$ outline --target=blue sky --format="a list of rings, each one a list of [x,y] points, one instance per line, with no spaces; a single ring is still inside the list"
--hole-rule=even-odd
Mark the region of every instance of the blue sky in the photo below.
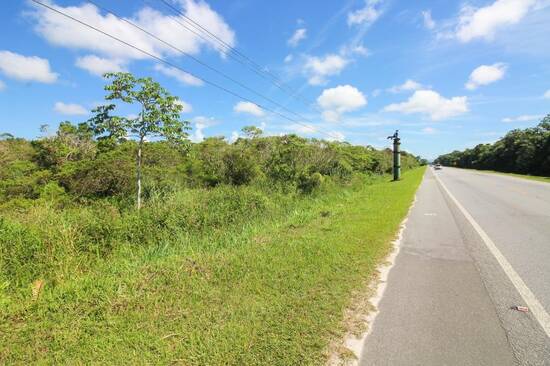
[[[195,75],[234,91],[243,98],[229,95],[178,69],[174,69],[29,1],[4,1],[0,8],[0,131],[28,138],[38,137],[41,124],[53,126],[64,120],[79,122],[87,120],[93,107],[103,102],[105,81],[100,76],[103,72],[125,70],[140,76],[151,76],[186,103],[182,117],[192,122],[192,139],[197,141],[206,136],[224,136],[234,140],[242,127],[251,124],[261,126],[268,134],[293,133],[309,137],[342,139],[352,143],[382,147],[390,146],[386,139],[396,128],[402,132],[404,149],[429,158],[453,150],[493,141],[512,129],[536,125],[543,115],[550,113],[550,0],[421,1],[371,0],[327,1],[189,0],[166,0],[189,17],[284,82],[285,92],[231,58],[219,43],[206,34],[197,35],[182,26],[186,20],[170,11],[161,0],[137,0],[133,1],[93,0],[98,4],[139,25],[176,48],[182,50],[245,85],[245,89],[143,33],[86,1],[64,0],[40,0],[47,4],[148,51]],[[119,114],[130,115],[137,113],[130,106],[120,106]],[[291,120],[261,109],[247,99],[285,115]],[[281,109],[257,94],[286,107]],[[291,97],[292,92],[298,92],[301,97]]]

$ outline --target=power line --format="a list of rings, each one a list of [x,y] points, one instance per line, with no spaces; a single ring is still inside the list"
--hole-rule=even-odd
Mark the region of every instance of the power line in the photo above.
[[[303,126],[315,132],[321,133],[332,138],[337,138],[329,133],[317,129],[309,125],[301,123],[301,122],[291,118],[277,111],[255,102],[248,98],[244,97],[233,91],[216,83],[200,77],[188,71],[173,63],[140,48],[113,35],[89,24],[66,13],[40,1],[36,0],[31,0],[31,1],[80,24],[119,42],[158,61],[188,74],[207,84],[219,89],[235,97],[251,103],[264,110],[277,115],[287,120]]]
[[[102,10],[113,15],[118,19],[125,22],[156,40],[179,52],[195,61],[201,65],[231,81],[243,88],[256,95],[273,104],[291,114],[299,118],[307,121],[313,123],[299,114],[289,109],[285,106],[270,98],[260,93],[221,71],[213,67],[170,43],[162,39],[131,21],[121,16],[112,10],[102,6],[93,0],[86,0],[90,3]]]
[[[96,2],[92,0],[86,0],[90,3],[102,10],[113,15],[118,19],[128,24],[160,42],[190,58],[194,61],[232,82],[254,94],[284,110],[289,113],[294,115],[299,118],[305,119],[304,118],[276,101],[260,93],[212,66],[211,66],[185,51],[162,39],[131,21],[121,16],[109,9],[100,5]]]
[[[230,52],[226,53],[235,60],[245,66],[252,66],[251,70],[260,76],[267,80],[287,94],[292,98],[299,100],[307,106],[314,105],[311,101],[306,99],[301,96],[299,91],[289,86],[278,78],[278,77],[232,46],[204,27],[193,19],[165,0],[159,0],[174,13],[179,15],[185,19],[192,26],[200,32],[204,32],[209,38]],[[203,37],[201,33],[198,34],[179,21],[179,19],[172,17],[176,22],[186,29],[192,32],[208,42],[208,40]],[[270,76],[272,80],[265,76]],[[234,55],[240,56],[236,58]],[[242,62],[244,58],[246,62]],[[146,0],[145,1],[150,2],[150,0]]]
[[[271,82],[273,82],[265,77],[266,76],[261,68],[254,68],[250,69],[250,65],[246,64],[241,58],[237,57],[239,55],[234,53],[230,46],[221,43],[215,38],[201,31],[198,27],[191,23],[188,19],[183,19],[186,20],[192,28],[189,28],[186,24],[182,23],[178,17],[170,16],[175,22],[185,29],[191,32],[202,39],[207,42],[217,42],[219,46],[221,46],[223,52],[227,55],[236,61],[247,67],[254,72],[259,76]],[[174,13],[179,15],[177,8],[172,7],[169,3],[165,5]],[[144,3],[151,4],[151,0],[140,0]],[[183,13],[182,17],[186,17]]]
[[[241,52],[220,38],[215,34],[211,32],[193,19],[187,15],[182,12],[174,6],[165,0],[158,0],[175,13],[181,16],[193,25],[195,29],[199,29],[207,34],[210,38],[214,40],[230,51],[244,59],[252,65],[257,69],[271,76],[276,80],[279,81],[277,77],[268,71]]]

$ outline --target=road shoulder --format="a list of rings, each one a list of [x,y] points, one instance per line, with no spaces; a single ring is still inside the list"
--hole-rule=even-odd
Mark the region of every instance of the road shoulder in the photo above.
[[[386,291],[379,307],[380,311],[372,327],[372,332],[366,340],[360,365],[408,365],[412,364],[433,365],[450,364],[473,365],[489,364],[514,365],[516,361],[490,297],[464,241],[464,237],[455,220],[452,212],[431,171],[427,171],[425,178],[417,194],[417,201],[410,214],[407,228],[404,233],[401,251],[389,276]]]

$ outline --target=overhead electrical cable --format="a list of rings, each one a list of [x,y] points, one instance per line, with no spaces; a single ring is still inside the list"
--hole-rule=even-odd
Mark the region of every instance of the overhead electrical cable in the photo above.
[[[100,9],[115,16],[118,19],[124,22],[146,34],[152,38],[160,42],[178,52],[198,63],[202,66],[214,72],[239,86],[248,91],[299,118],[304,119],[302,116],[294,112],[276,101],[249,87],[241,82],[201,60],[189,53],[160,38],[159,37],[133,22],[121,16],[115,12],[99,4],[93,0],[85,0],[94,5]]]
[[[246,55],[234,47],[230,45],[214,33],[210,31],[206,28],[166,0],[157,0],[161,2],[175,14],[179,16],[172,18],[181,26],[197,35],[207,42],[215,41],[222,49],[226,51],[228,56],[248,68],[286,93],[292,98],[296,99],[308,106],[316,106],[313,102],[304,98],[299,91],[291,87],[277,76],[264,67],[263,67]],[[187,25],[182,23],[179,17],[181,17],[195,29],[190,29]],[[150,3],[152,0],[141,0]]]
[[[56,13],[74,21],[82,25],[106,36],[135,50],[147,56],[171,67],[177,69],[190,75],[207,84],[225,92],[237,98],[245,101],[251,103],[261,109],[276,115],[287,120],[303,126],[314,132],[317,132],[325,135],[333,139],[338,139],[338,137],[330,133],[318,129],[287,116],[275,110],[258,103],[231,90],[219,84],[198,76],[169,61],[168,61],[161,57],[151,53],[98,28],[72,16],[64,12],[38,0],[30,0],[33,2]],[[307,119],[301,117],[302,119],[307,120]]]

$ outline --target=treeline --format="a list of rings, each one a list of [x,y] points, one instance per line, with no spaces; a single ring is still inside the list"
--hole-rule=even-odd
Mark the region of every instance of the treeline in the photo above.
[[[371,147],[355,146],[345,143],[302,138],[295,135],[263,137],[259,128],[249,127],[242,130],[248,135],[230,143],[222,137],[210,137],[199,143],[190,143],[186,150],[176,149],[166,141],[148,142],[143,145],[143,193],[145,198],[188,188],[210,188],[222,185],[238,186],[255,184],[295,190],[304,193],[313,192],[326,178],[343,183],[349,182],[354,174],[383,174],[391,172],[392,156],[390,150],[377,150]],[[96,140],[86,124],[75,125],[64,121],[54,135],[48,135],[32,141],[10,137],[0,141],[0,202],[17,199],[23,202],[42,198],[66,203],[75,201],[82,202],[102,198],[131,199],[136,191],[136,162],[135,153],[138,143],[130,139],[113,144],[104,144]],[[418,159],[404,152],[402,156],[402,167],[407,169],[418,165]]]
[[[0,140],[0,202],[16,199],[50,198],[62,202],[114,197],[122,200],[135,194],[139,209],[143,198],[187,188],[214,187],[220,185],[237,186],[255,184],[291,188],[303,193],[308,193],[319,187],[325,178],[346,182],[355,174],[383,174],[391,171],[391,154],[389,150],[377,151],[371,147],[355,146],[343,143],[301,138],[295,135],[279,136],[263,136],[263,131],[253,126],[244,127],[243,132],[245,136],[230,144],[222,137],[208,138],[200,143],[193,144],[188,140],[189,122],[181,119],[182,104],[158,83],[149,78],[138,78],[128,73],[109,73],[104,76],[111,82],[105,86],[107,104],[92,109],[93,117],[79,125],[64,121],[53,135],[44,126],[42,138],[30,141],[4,134]],[[142,111],[136,117],[122,117],[115,114],[119,104],[130,104]],[[402,164],[405,169],[419,164],[419,158],[403,153]]]
[[[504,137],[492,144],[480,144],[471,149],[467,149],[463,151],[455,151],[438,157],[435,162],[447,166],[488,170],[493,170],[503,172],[545,176],[550,176],[550,115],[547,115],[536,127],[521,129],[515,129],[507,133]]]

